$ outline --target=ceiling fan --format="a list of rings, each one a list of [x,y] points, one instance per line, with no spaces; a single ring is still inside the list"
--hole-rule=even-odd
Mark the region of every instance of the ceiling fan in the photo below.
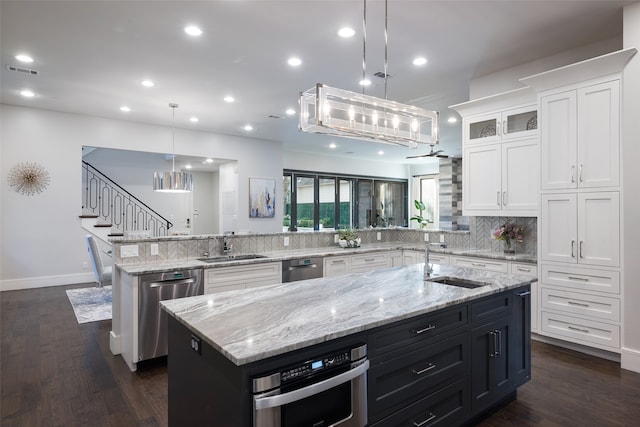
[[[414,158],[429,157],[448,158],[449,156],[445,154],[438,154],[445,151],[443,150],[438,150],[434,151],[434,145],[430,145],[431,148],[429,153],[421,155],[411,156],[405,157],[408,159]]]

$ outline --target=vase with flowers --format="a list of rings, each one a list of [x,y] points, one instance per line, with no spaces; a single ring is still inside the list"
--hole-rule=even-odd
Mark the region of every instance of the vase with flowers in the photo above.
[[[514,223],[505,223],[500,227],[493,231],[493,235],[494,239],[498,240],[502,240],[505,242],[504,253],[507,254],[511,254],[515,253],[515,249],[512,242],[516,242],[520,243],[523,242],[524,236],[524,231],[523,227],[519,226]]]

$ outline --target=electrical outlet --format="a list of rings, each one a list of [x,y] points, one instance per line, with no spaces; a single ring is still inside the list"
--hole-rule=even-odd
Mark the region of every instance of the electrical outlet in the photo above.
[[[289,241],[289,236],[284,236],[284,239],[283,244],[285,247],[289,246],[290,240]]]
[[[339,239],[339,235],[338,234],[334,234],[334,243],[338,243]]]
[[[159,253],[159,248],[157,243],[151,243],[150,248],[150,255],[155,256],[157,256]]]
[[[440,243],[445,243],[445,238],[444,234],[440,234]]]
[[[201,339],[195,335],[192,334],[191,337],[191,347],[196,353],[201,354]]]
[[[82,267],[84,269],[88,269],[88,262],[83,262]]]
[[[381,232],[377,232],[376,236],[377,240],[381,240]]]
[[[424,240],[425,242],[429,242],[429,233],[424,233]]]

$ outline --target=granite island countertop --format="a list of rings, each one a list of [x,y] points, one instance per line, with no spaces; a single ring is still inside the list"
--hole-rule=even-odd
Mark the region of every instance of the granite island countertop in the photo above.
[[[408,265],[365,273],[309,280],[172,300],[160,301],[163,309],[235,364],[239,366],[316,344],[370,329],[532,283],[537,279],[527,276],[510,275],[457,267],[434,266],[434,276],[450,276],[490,283],[479,288],[469,289],[435,283],[424,279],[424,264]]]
[[[168,260],[164,261],[132,264],[115,264],[124,272],[131,275],[136,275],[197,268],[221,268],[231,266],[255,264],[273,262],[310,257],[320,257],[362,254],[398,250],[409,250],[424,251],[424,244],[396,242],[364,245],[358,248],[341,248],[337,246],[299,250],[291,250],[259,253],[266,257],[246,260],[237,260],[214,263],[207,263],[197,259],[179,260]],[[470,256],[498,260],[531,263],[537,263],[537,254],[521,253],[506,256],[503,252],[495,252],[484,249],[443,248],[432,245],[429,250],[433,253],[462,256]]]

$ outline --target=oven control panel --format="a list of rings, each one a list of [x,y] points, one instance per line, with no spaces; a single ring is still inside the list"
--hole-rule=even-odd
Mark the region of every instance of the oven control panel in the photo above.
[[[286,369],[281,372],[281,381],[284,382],[297,379],[304,378],[326,369],[350,363],[350,350],[329,355],[313,360],[308,361],[302,364]]]

